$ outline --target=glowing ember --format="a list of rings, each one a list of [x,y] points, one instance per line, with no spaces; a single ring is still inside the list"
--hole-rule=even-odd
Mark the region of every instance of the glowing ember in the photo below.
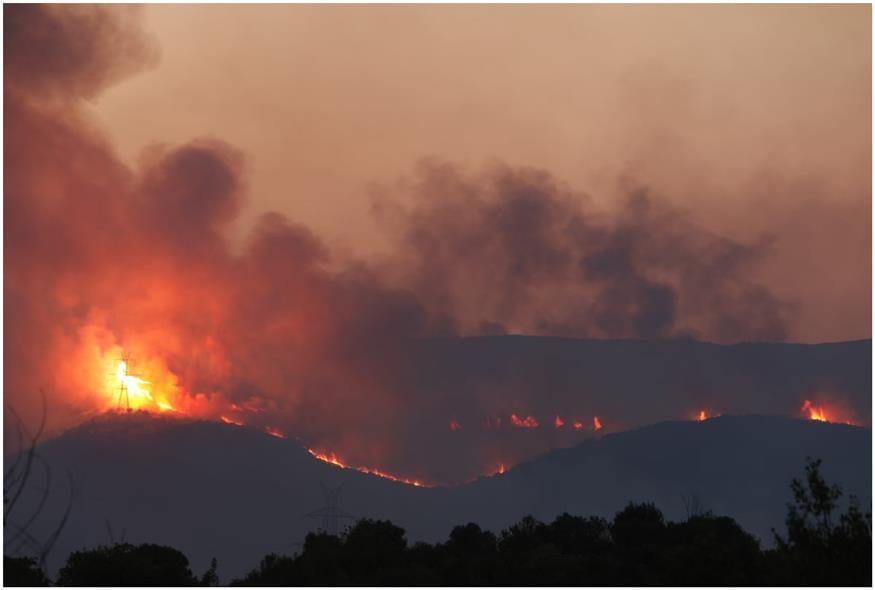
[[[558,414],[555,418],[554,423],[555,428],[561,428],[565,423]]]
[[[375,468],[360,466],[351,466],[340,460],[334,452],[328,453],[321,452],[308,448],[307,451],[314,457],[319,460],[344,469],[352,469],[363,473],[372,475],[400,483],[417,487],[432,487],[417,480],[414,480],[390,474]]]
[[[573,428],[576,430],[582,430],[584,425],[581,421],[577,420],[576,419],[573,423]]]
[[[243,426],[243,423],[239,421],[233,419],[223,415],[221,416],[220,417],[221,421],[225,423],[237,426]]]
[[[597,416],[594,416],[593,421],[594,430],[599,431],[602,427],[602,426],[601,422]]]
[[[285,439],[286,437],[284,433],[277,429],[272,427],[265,427],[264,430],[266,433],[272,436]]]
[[[828,422],[827,414],[824,408],[820,406],[814,406],[810,400],[805,400],[801,410],[807,413],[811,420]]]
[[[462,428],[461,427],[460,423],[455,420],[451,420],[449,424],[449,426],[450,430],[455,431],[456,431]]]
[[[518,428],[537,428],[539,424],[536,419],[531,416],[528,416],[524,419],[520,419],[516,414],[511,414],[511,421],[513,425]]]

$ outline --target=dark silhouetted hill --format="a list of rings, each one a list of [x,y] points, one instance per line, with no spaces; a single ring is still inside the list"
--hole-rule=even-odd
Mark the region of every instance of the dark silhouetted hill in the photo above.
[[[293,554],[308,533],[323,523],[306,515],[324,505],[321,485],[341,488],[339,506],[356,517],[388,519],[406,529],[409,540],[444,540],[454,525],[471,521],[496,531],[513,523],[526,513],[547,521],[561,513],[611,516],[631,501],[654,501],[670,519],[683,518],[687,505],[728,515],[769,544],[771,526],[782,530],[791,479],[800,475],[806,455],[822,458],[825,477],[860,498],[864,511],[871,511],[871,429],[763,416],[723,417],[701,422],[663,423],[588,441],[571,449],[557,450],[496,476],[454,488],[416,488],[349,470],[342,470],[314,459],[294,440],[279,439],[251,429],[224,424],[159,418],[136,414],[100,416],[41,446],[41,454],[53,468],[53,486],[61,489],[59,473],[70,469],[76,485],[73,513],[48,563],[53,575],[71,551],[111,542],[108,522],[116,542],[165,544],[181,550],[191,561],[193,572],[206,571],[212,557],[218,558],[218,574],[224,582],[243,574],[268,553]],[[53,526],[62,507],[56,499],[43,511],[33,530]],[[37,501],[37,477],[26,501]]]

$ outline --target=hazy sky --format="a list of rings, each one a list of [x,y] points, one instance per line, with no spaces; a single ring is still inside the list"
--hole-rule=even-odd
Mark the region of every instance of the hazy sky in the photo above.
[[[562,389],[536,353],[528,381],[500,371],[485,381],[471,373],[459,387],[419,369],[418,345],[443,337],[515,334],[606,339],[697,339],[722,343],[848,340],[871,336],[871,36],[869,6],[160,6],[68,5],[4,6],[4,387],[28,424],[40,420],[43,390],[57,428],[134,399],[133,407],[239,422],[292,437],[361,465],[420,467],[421,440],[455,463],[442,445],[452,419],[480,425],[488,417],[531,416],[549,425],[555,415],[604,420],[607,431],[696,412],[757,413],[757,399],[719,388],[722,371],[693,368],[681,403],[621,404],[606,383]],[[769,408],[786,415],[801,415],[804,398],[833,412],[852,406],[853,388],[836,376]],[[129,386],[125,357],[136,358],[136,388]],[[476,466],[481,474],[507,455],[494,455]]]
[[[759,272],[772,292],[796,307],[788,339],[810,341],[859,338],[870,336],[871,150],[871,31],[870,6],[280,6],[145,6],[143,23],[161,48],[159,64],[104,91],[92,105],[125,160],[135,164],[142,149],[153,143],[178,144],[199,136],[221,138],[244,151],[249,194],[238,235],[262,212],[273,208],[313,228],[334,247],[362,257],[384,245],[370,212],[373,185],[394,186],[423,156],[434,156],[475,169],[494,160],[543,168],[604,207],[611,207],[623,187],[640,184],[687,210],[709,229],[746,242],[768,233],[776,242]]]

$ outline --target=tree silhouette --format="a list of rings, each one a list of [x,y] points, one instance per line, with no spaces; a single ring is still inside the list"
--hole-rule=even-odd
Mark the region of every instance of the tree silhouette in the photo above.
[[[871,514],[862,514],[856,497],[850,496],[846,513],[839,514],[838,523],[834,525],[834,514],[838,508],[843,492],[840,486],[828,484],[820,473],[821,461],[806,458],[805,479],[792,481],[793,503],[789,504],[786,520],[787,538],[775,533],[777,549],[769,555],[776,583],[823,585],[840,585],[871,586]]]
[[[4,556],[3,582],[4,586],[24,587],[37,586],[49,586],[49,581],[37,562],[33,557],[14,557]]]
[[[152,544],[133,545],[125,543],[108,547],[102,546],[92,550],[78,551],[70,555],[65,566],[60,570],[57,585],[64,586],[196,586],[199,580],[192,574],[187,557],[174,548]]]
[[[47,559],[65,526],[72,508],[74,493],[72,473],[67,472],[67,497],[64,510],[55,523],[49,534],[41,538],[31,530],[47,507],[53,487],[53,471],[37,450],[47,422],[48,409],[45,392],[41,389],[42,408],[40,421],[33,433],[29,430],[13,406],[7,401],[6,410],[11,419],[16,438],[15,451],[4,472],[4,508],[3,512],[4,534],[4,556],[18,556],[31,558],[38,568],[45,571]],[[36,503],[21,502],[28,488],[36,492]],[[14,566],[12,572],[21,571]]]

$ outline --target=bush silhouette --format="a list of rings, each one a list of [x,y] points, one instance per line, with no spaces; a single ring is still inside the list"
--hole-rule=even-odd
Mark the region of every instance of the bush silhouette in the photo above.
[[[35,559],[28,557],[14,557],[4,556],[4,563],[3,584],[5,587],[14,586],[18,587],[39,586],[49,586],[49,581],[43,572],[39,567]]]
[[[62,586],[195,586],[199,581],[192,575],[187,557],[179,551],[170,547],[151,544],[133,545],[125,543],[107,547],[99,547],[95,549],[75,552],[70,555],[66,564],[60,571],[57,583]]]

